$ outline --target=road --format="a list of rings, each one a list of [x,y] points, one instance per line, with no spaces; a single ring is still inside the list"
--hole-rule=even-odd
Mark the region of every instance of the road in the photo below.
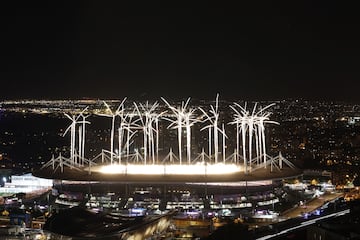
[[[344,209],[346,210],[341,210],[337,212],[333,213],[323,216],[308,220],[305,220],[299,223],[293,224],[289,223],[289,226],[286,228],[273,234],[268,234],[265,236],[259,237],[255,239],[262,240],[271,239],[279,236],[285,234],[292,232],[292,231],[300,229],[306,227],[315,223],[322,220],[326,219],[341,216],[350,213],[350,210],[348,209]],[[277,227],[274,225],[275,227],[271,228],[274,229],[276,232]]]
[[[336,200],[344,195],[339,193],[340,194],[328,194],[314,200],[306,204],[306,207],[302,206],[297,207],[288,212],[282,216],[285,220],[266,226],[259,228],[254,231],[255,239],[265,240],[274,238],[308,226],[325,219],[336,217],[350,213],[350,211],[347,205],[342,205],[337,206]]]
[[[294,218],[300,216],[304,213],[312,212],[313,211],[323,205],[324,203],[329,202],[340,197],[344,196],[344,193],[327,193],[319,197],[313,199],[308,202],[307,202],[303,204],[305,205],[296,207],[281,214],[281,218],[285,220],[285,219]]]

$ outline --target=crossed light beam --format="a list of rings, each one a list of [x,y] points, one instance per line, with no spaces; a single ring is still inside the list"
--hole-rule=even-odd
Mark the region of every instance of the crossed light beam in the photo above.
[[[124,104],[126,100],[126,96],[119,105],[117,109],[114,111],[112,111],[108,104],[104,101],[104,104],[106,108],[107,113],[102,113],[97,115],[102,116],[109,117],[113,118],[112,119],[111,138],[110,149],[111,156],[110,157],[111,164],[113,164],[114,150],[114,138],[115,124],[115,120],[116,116],[122,116],[124,113]],[[120,149],[119,150],[120,152]]]
[[[269,120],[270,112],[265,112],[265,110],[273,106],[274,104],[267,105],[267,106],[257,111],[257,104],[255,104],[251,112],[246,109],[246,102],[244,107],[235,102],[234,105],[229,107],[235,112],[233,121],[228,124],[236,124],[237,154],[239,151],[239,136],[241,132],[242,139],[243,161],[244,159],[245,172],[251,171],[252,157],[253,137],[255,134],[255,138],[256,158],[257,160],[263,157],[264,161],[264,165],[266,168],[266,153],[265,130],[264,123],[280,124],[277,122]],[[248,146],[248,154],[249,158],[247,160],[246,146]]]
[[[186,140],[187,158],[189,165],[191,162],[191,128],[195,123],[199,121],[199,119],[195,117],[195,113],[194,115],[196,109],[191,108],[187,109],[190,101],[189,97],[185,102],[183,101],[181,102],[181,106],[180,106],[176,108],[170,104],[169,103],[164,97],[161,98],[173,113],[175,115],[176,119],[164,118],[170,122],[170,124],[167,128],[177,129],[178,135],[178,143],[179,161],[181,165],[182,163],[182,128],[186,128]]]
[[[144,104],[140,103],[138,104],[134,103],[135,108],[138,114],[141,124],[138,128],[143,129],[143,139],[144,161],[146,165],[148,157],[151,159],[153,164],[155,164],[155,157],[158,161],[159,143],[159,118],[166,112],[156,113],[157,108],[159,105],[158,101],[150,105],[148,101]],[[155,133],[155,138],[154,136]]]
[[[133,142],[132,140],[130,143],[130,140],[134,137],[137,132],[137,130],[133,131],[133,129],[137,129],[139,125],[136,122],[140,119],[134,119],[135,114],[135,110],[133,110],[132,113],[127,113],[121,120],[119,131],[119,132],[126,131],[126,136],[125,145],[124,147],[126,151],[126,156],[128,160],[130,153],[130,146]],[[121,137],[119,133],[119,161],[121,164],[121,152],[122,146],[121,142],[122,136]],[[121,131],[120,129],[121,127]]]
[[[223,137],[223,142],[222,140],[223,147],[223,151],[225,151],[225,138],[227,138],[226,134],[225,133],[224,126],[222,129],[218,127],[219,121],[219,107],[218,109],[219,103],[219,94],[217,94],[215,102],[215,109],[213,105],[210,105],[210,115],[204,110],[200,107],[199,106],[200,111],[204,114],[205,118],[205,121],[209,122],[209,125],[206,126],[201,129],[201,131],[207,129],[208,129],[209,139],[208,138],[209,150],[209,155],[211,158],[212,154],[212,141],[211,137],[212,135],[212,131],[213,129],[214,139],[214,159],[216,164],[218,162],[219,144],[218,136],[220,132],[221,133]],[[225,156],[224,158],[223,156],[224,162],[225,160]],[[224,152],[223,155],[224,156]]]
[[[84,116],[84,112],[89,108],[87,107],[81,111],[80,114],[76,115],[70,115],[66,113],[64,113],[65,116],[72,121],[68,128],[65,131],[63,135],[64,137],[70,130],[70,141],[71,139],[70,148],[70,161],[72,165],[82,165],[84,161],[85,143],[85,128],[86,124],[90,124],[90,122],[85,120],[88,116]],[[76,147],[76,126],[78,125],[81,124],[78,129],[78,152],[77,154]],[[79,121],[80,117],[81,118],[83,119]],[[79,159],[76,158],[79,157]]]

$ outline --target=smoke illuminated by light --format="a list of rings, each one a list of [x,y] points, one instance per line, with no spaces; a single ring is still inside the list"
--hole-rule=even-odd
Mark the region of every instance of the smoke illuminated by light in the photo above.
[[[216,164],[200,164],[188,165],[184,165],[176,164],[172,165],[168,164],[164,165],[150,165],[130,164],[126,165],[120,164],[115,164],[103,166],[99,166],[98,168],[93,168],[92,171],[107,174],[126,174],[133,175],[131,174],[144,175],[218,175],[236,173],[243,171],[239,165],[231,164],[224,164],[220,163]]]

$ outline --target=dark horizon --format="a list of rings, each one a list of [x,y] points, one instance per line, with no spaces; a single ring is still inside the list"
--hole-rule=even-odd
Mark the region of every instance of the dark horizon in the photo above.
[[[221,4],[162,5],[150,4],[129,5],[118,2],[106,3],[91,1],[81,1],[74,3],[33,3],[17,4],[7,3],[2,18],[4,25],[2,43],[2,64],[0,75],[3,83],[0,99],[79,99],[83,98],[120,99],[126,96],[133,99],[157,99],[161,97],[177,99],[192,98],[211,100],[219,93],[221,99],[237,99],[250,101],[294,99],[298,98],[310,100],[341,101],[360,103],[358,95],[359,83],[359,26],[356,10],[351,4],[334,2],[318,3],[309,2],[284,4],[270,1],[256,4],[229,5]]]
[[[30,98],[32,97],[24,98],[0,98],[0,102],[13,101],[82,101],[91,100],[108,101],[112,100],[117,101],[121,101],[126,97],[126,103],[131,102],[142,102],[149,101],[150,103],[154,102],[158,102],[163,103],[161,99],[163,96],[147,98],[145,97],[131,97],[125,96],[123,97],[115,98],[106,97],[108,98],[94,97],[83,97],[79,98],[71,97],[59,98],[61,97],[53,98],[46,97],[40,98]],[[294,101],[314,103],[316,102],[331,103],[347,104],[356,105],[360,105],[360,101],[355,100],[331,99],[318,99],[296,98],[274,98],[264,99],[242,98],[233,98],[229,97],[225,98],[219,95],[219,102],[240,102],[257,103],[266,102],[273,103],[285,101],[286,102],[290,102]],[[202,98],[187,96],[182,97],[178,96],[174,98],[169,97],[165,98],[167,101],[177,103],[184,102],[190,98],[190,104],[198,101],[215,102],[216,96],[214,94],[213,98],[209,97]]]

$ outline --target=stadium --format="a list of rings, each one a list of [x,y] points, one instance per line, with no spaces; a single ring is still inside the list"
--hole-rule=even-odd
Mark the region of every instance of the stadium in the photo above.
[[[267,154],[266,147],[265,124],[279,124],[269,119],[271,113],[267,111],[273,104],[259,109],[256,105],[251,109],[236,103],[230,107],[233,113],[225,117],[220,115],[218,96],[213,106],[193,108],[189,106],[190,99],[178,105],[172,105],[163,98],[164,106],[157,103],[133,104],[133,108],[125,107],[125,98],[114,111],[105,101],[105,110],[96,115],[110,118],[111,122],[109,149],[105,149],[91,158],[85,157],[86,127],[90,122],[87,107],[82,112],[72,115],[64,114],[72,122],[63,135],[70,134],[70,152],[68,156],[60,155],[51,159],[33,174],[39,177],[55,180],[53,190],[58,192],[55,204],[71,207],[84,205],[90,208],[100,209],[105,212],[134,211],[137,215],[139,211],[175,211],[179,214],[172,219],[177,222],[177,227],[188,224],[195,219],[200,223],[202,215],[208,225],[213,216],[234,218],[241,216],[262,218],[277,217],[275,213],[258,216],[253,211],[263,209],[267,212],[277,206],[286,209],[285,199],[286,193],[281,187],[284,179],[298,177],[303,173],[279,153],[274,157]]]
[[[39,170],[33,174],[40,177],[60,180],[117,182],[174,183],[240,182],[249,181],[280,179],[296,176],[302,173],[293,164],[282,156],[280,152],[274,157],[267,155],[266,148],[265,124],[279,124],[269,119],[271,112],[267,111],[275,104],[268,105],[262,108],[255,105],[250,109],[237,103],[229,106],[232,111],[231,119],[226,122],[228,118],[220,116],[219,100],[217,95],[214,105],[196,108],[189,106],[190,98],[178,105],[172,105],[166,100],[161,98],[165,105],[161,106],[158,102],[151,104],[133,103],[133,108],[125,107],[126,98],[122,100],[116,110],[112,110],[108,104],[104,102],[105,110],[96,115],[111,118],[110,145],[110,150],[104,149],[96,156],[90,159],[85,156],[86,128],[90,121],[87,107],[79,113],[72,115],[64,114],[72,122],[63,135],[70,135],[70,152],[68,157],[61,155],[49,161]],[[230,152],[230,146],[235,150]],[[200,152],[193,152],[200,149]]]

